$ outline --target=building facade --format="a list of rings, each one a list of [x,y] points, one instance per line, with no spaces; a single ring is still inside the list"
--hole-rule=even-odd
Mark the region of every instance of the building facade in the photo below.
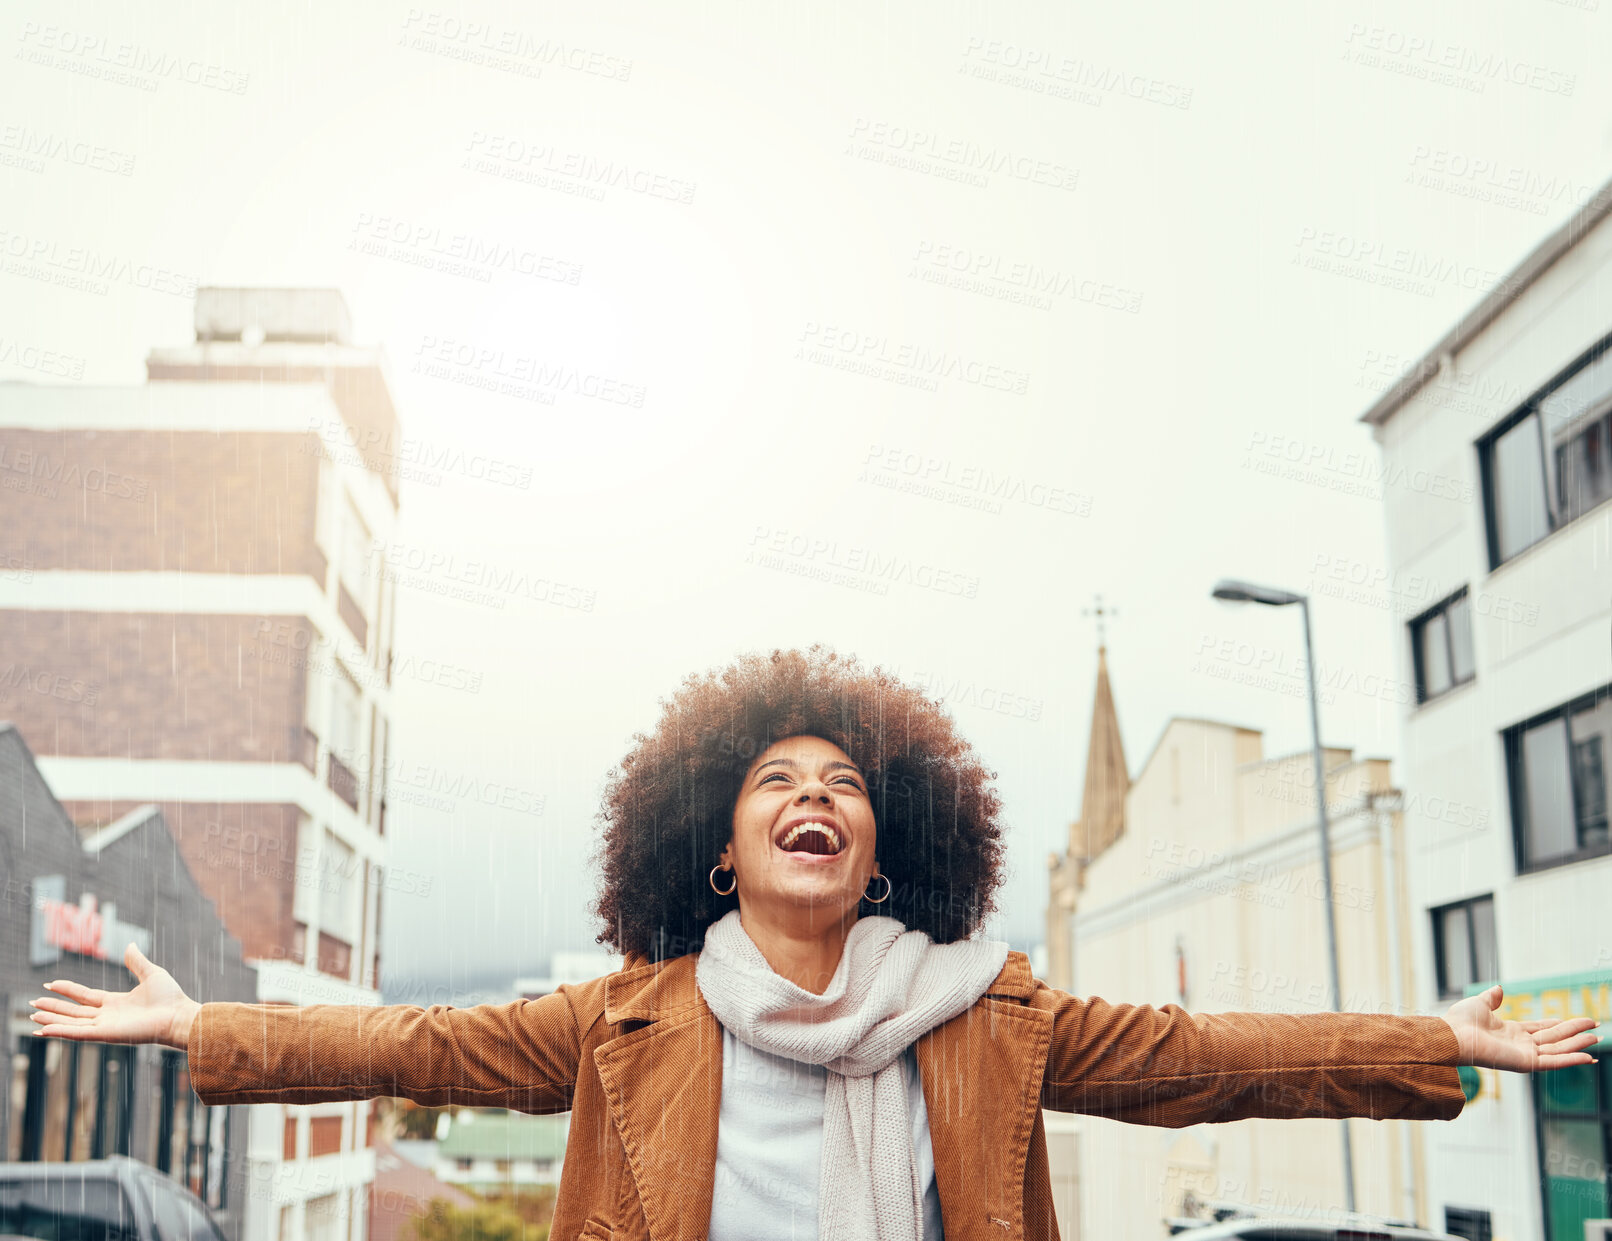
[[[1190,1012],[1326,1012],[1332,1007],[1312,754],[1266,758],[1259,731],[1214,721],[1171,719],[1125,797],[1122,833],[1088,863],[1074,916],[1072,991],[1114,1002],[1179,1006]],[[1166,1220],[1207,1218],[1212,1205],[1337,1223],[1347,1207],[1341,1121],[1261,1119],[1163,1130],[1082,1116],[1079,1126],[1082,1235],[1149,1241],[1166,1235]],[[1324,750],[1342,1011],[1408,1013],[1414,988],[1405,944],[1411,907],[1403,877],[1401,829],[1386,759],[1356,759],[1347,749]],[[1425,1222],[1427,1214],[1419,1124],[1350,1120],[1355,1210],[1380,1217]]]
[[[438,1122],[440,1135],[432,1174],[441,1182],[483,1192],[513,1191],[559,1185],[571,1115],[529,1115],[502,1110],[462,1108]]]
[[[9,1087],[0,1098],[0,1157],[5,1161],[80,1161],[129,1154],[181,1183],[207,1204],[229,1241],[242,1241],[249,1187],[242,1162],[249,1108],[203,1106],[189,1085],[186,1056],[175,1049],[36,1037],[30,1000],[51,995],[44,984],[61,978],[99,989],[127,991],[135,984],[122,959],[130,941],[170,972],[186,993],[201,1000],[253,1001],[258,990],[255,974],[187,868],[158,808],[140,806],[99,831],[80,831],[49,788],[16,727],[0,722],[0,853],[6,862],[0,901],[0,997],[11,1064]]]
[[[1504,1017],[1611,1016],[1612,835],[1608,826],[1607,775],[1612,746],[1612,659],[1608,653],[1612,577],[1612,190],[1608,185],[1537,249],[1383,394],[1364,415],[1381,449],[1388,546],[1387,563],[1364,583],[1336,582],[1394,618],[1401,675],[1416,688],[1403,720],[1410,874],[1419,909],[1412,922],[1423,1004],[1452,1000],[1499,980],[1506,990]],[[1612,1218],[1612,1037],[1600,1043],[1601,1063],[1528,1079],[1486,1074],[1457,1131],[1441,1127],[1429,1135],[1429,1186],[1441,1222],[1469,1236],[1517,1241],[1583,1241],[1585,1220]]]
[[[150,353],[145,385],[121,388],[0,384],[0,714],[15,722],[74,821],[86,829],[112,824],[141,804],[159,805],[187,866],[254,968],[260,1002],[378,1003],[380,914],[387,881],[386,816],[394,593],[383,553],[397,517],[398,424],[380,350],[354,345],[345,301],[333,290],[203,288],[196,294],[194,343]],[[368,1147],[369,1102],[306,1107],[254,1106],[244,1150],[252,1185],[243,1241],[361,1241],[374,1152]]]

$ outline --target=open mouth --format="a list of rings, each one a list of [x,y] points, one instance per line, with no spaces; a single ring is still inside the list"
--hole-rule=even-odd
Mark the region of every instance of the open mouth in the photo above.
[[[822,821],[812,820],[794,824],[786,830],[777,842],[778,847],[787,853],[832,856],[839,854],[844,847],[845,841],[839,830],[831,824]]]

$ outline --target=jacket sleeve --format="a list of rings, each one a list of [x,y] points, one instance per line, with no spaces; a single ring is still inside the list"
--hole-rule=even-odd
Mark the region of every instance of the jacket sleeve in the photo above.
[[[282,1005],[205,1002],[194,1019],[186,1048],[192,1086],[205,1105],[270,1103],[303,1104],[392,1096],[431,1106],[451,1104],[497,1107],[532,1113],[554,1113],[571,1109],[581,1043],[573,987],[534,1000],[460,1008],[445,1006]]]
[[[1171,1127],[1254,1118],[1345,1118],[1448,1120],[1460,1114],[1465,1101],[1458,1077],[1459,1047],[1454,1033],[1441,1017],[1350,1013],[1292,1014],[1237,1012],[1194,1015],[1174,1003],[1159,1008],[1078,998],[1040,983],[1029,1004],[1052,1012],[1053,1024],[1041,1098],[1045,1108],[1107,1117],[1124,1122]]]

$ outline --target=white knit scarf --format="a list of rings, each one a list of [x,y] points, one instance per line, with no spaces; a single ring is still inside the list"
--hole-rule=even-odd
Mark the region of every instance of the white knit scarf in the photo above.
[[[742,926],[736,909],[708,928],[696,968],[697,985],[717,1021],[738,1039],[762,1051],[828,1068],[819,1190],[818,1241],[922,1241],[923,1208],[899,1057],[920,1035],[972,1007],[1006,964],[1007,943],[970,940],[941,945],[890,917],[863,917],[852,926],[832,980],[822,995],[813,994],[774,972]]]

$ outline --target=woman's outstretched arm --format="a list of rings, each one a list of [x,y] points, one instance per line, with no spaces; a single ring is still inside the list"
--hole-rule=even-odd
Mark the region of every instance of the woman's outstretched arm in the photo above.
[[[581,1042],[575,1013],[564,991],[535,1000],[459,1009],[444,1006],[276,1005],[223,1002],[199,1004],[185,995],[165,969],[151,963],[131,943],[124,962],[140,982],[130,993],[100,991],[69,982],[54,982],[46,988],[60,995],[34,1000],[36,1035],[108,1043],[158,1043],[187,1052],[192,1085],[205,1105],[271,1102],[301,1104],[393,1096],[432,1106],[454,1104],[508,1108],[528,1112],[556,1112],[570,1109]]]
[[[1454,1005],[1446,1016],[1397,1016],[1357,1013],[1287,1014],[1238,1012],[1195,1015],[1174,1004],[1158,1008],[1078,998],[1044,986],[1033,995],[1030,1005],[1052,1011],[1054,1023],[1042,1091],[1043,1106],[1135,1123],[1173,1127],[1258,1117],[1291,1118],[1453,1119],[1465,1106],[1457,1066],[1473,1064],[1530,1072],[1589,1062],[1595,1021],[1589,1017],[1559,1022],[1502,1022],[1493,1014],[1501,995],[1499,987]]]

